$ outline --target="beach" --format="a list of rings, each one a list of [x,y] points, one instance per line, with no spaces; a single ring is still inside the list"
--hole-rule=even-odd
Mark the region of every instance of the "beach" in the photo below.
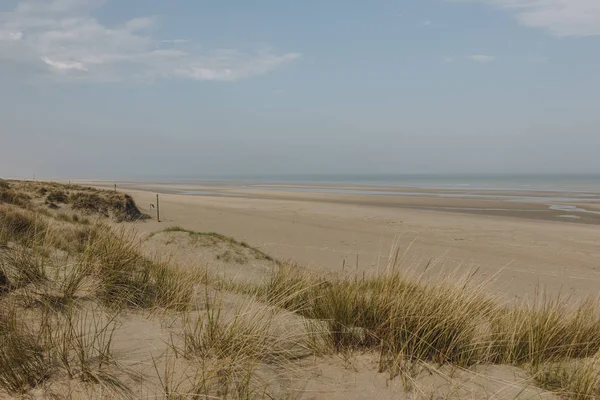
[[[451,273],[470,272],[480,279],[492,282],[491,289],[507,299],[532,298],[541,291],[569,296],[597,295],[600,284],[600,197],[593,192],[491,190],[380,187],[353,185],[319,185],[279,184],[241,185],[228,182],[117,182],[117,190],[130,193],[143,210],[155,217],[154,204],[159,193],[161,221],[152,220],[137,225],[142,234],[177,225],[193,231],[222,233],[246,242],[277,258],[292,260],[305,267],[323,272],[363,275],[384,271],[392,248],[397,246],[405,268],[421,273]],[[78,183],[107,188],[113,187],[114,182],[87,181]]]
[[[352,399],[378,398],[553,399],[569,393],[597,394],[600,338],[598,243],[594,193],[505,190],[414,188],[340,185],[132,182],[87,182],[83,185],[13,180],[0,182],[0,323],[9,333],[0,346],[0,388],[12,398],[21,398],[25,389],[32,397],[113,398],[168,398],[171,394],[223,398],[223,393],[243,393],[245,398]],[[559,213],[567,210],[581,219],[564,218]],[[38,377],[53,377],[39,386]]]

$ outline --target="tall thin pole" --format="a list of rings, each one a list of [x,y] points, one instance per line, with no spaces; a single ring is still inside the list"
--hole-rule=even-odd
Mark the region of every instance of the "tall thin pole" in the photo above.
[[[117,191],[117,185],[115,182],[114,187],[114,191]]]
[[[160,222],[160,218],[159,203],[159,196],[157,193],[156,197],[156,201],[157,217],[157,221]]]

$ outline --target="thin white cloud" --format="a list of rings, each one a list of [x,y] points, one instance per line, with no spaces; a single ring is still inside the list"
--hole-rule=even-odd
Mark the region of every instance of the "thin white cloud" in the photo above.
[[[423,22],[424,27],[425,26],[429,26],[433,24],[433,22],[429,20],[427,20]]]
[[[282,55],[274,55],[266,51],[255,54],[246,54],[233,50],[226,50],[213,54],[208,57],[178,68],[174,72],[176,76],[198,80],[233,81],[250,77],[264,74],[277,68],[298,58],[299,54],[294,53]]]
[[[0,41],[16,41],[21,40],[23,36],[23,32],[13,31],[0,31]]]
[[[98,82],[132,80],[150,81],[158,79],[178,79],[234,81],[268,73],[301,57],[298,53],[277,54],[269,49],[255,51],[229,50],[217,50],[200,53],[194,45],[185,39],[164,40],[150,36],[156,18],[145,16],[132,19],[118,26],[109,26],[98,21],[92,14],[95,9],[103,4],[104,0],[21,0],[12,12],[0,13],[0,73],[7,70],[14,74],[49,78],[61,81],[73,80]],[[179,44],[175,50],[167,44]]]
[[[66,62],[54,61],[47,57],[43,57],[42,60],[47,64],[57,70],[60,71],[76,70],[81,71],[88,71],[82,63],[78,62]]]
[[[522,25],[545,29],[557,36],[593,36],[600,35],[600,0],[475,0],[480,1],[511,10]]]
[[[493,62],[496,58],[493,56],[478,54],[474,55],[471,55],[467,57],[470,60],[478,63],[485,64]]]
[[[192,42],[188,39],[173,39],[169,40],[163,40],[159,41],[162,43],[179,44],[186,44]]]

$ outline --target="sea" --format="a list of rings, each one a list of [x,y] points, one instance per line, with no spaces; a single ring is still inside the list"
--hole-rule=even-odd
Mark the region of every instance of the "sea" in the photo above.
[[[537,175],[461,174],[283,174],[279,175],[271,174],[255,175],[200,175],[192,177],[179,177],[172,180],[191,182],[198,182],[227,183],[233,186],[242,185],[303,185],[326,186],[363,186],[415,188],[425,189],[470,190],[534,191],[573,192],[600,194],[600,174],[541,174]]]

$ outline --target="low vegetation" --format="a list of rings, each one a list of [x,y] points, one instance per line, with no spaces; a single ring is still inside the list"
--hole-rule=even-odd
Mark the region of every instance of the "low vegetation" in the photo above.
[[[380,352],[380,370],[394,374],[404,361],[426,361],[442,364],[448,363],[464,367],[482,364],[507,364],[524,367],[532,371],[547,371],[541,375],[549,376],[547,366],[579,360],[596,374],[600,373],[597,362],[589,364],[586,360],[595,356],[600,348],[600,305],[597,301],[587,300],[578,302],[542,297],[536,303],[508,307],[484,295],[484,287],[473,281],[471,275],[460,277],[447,277],[433,281],[397,272],[371,278],[352,280],[325,280],[297,269],[287,270],[281,269],[260,293],[264,298],[307,317],[327,323],[327,342],[331,350],[337,352],[361,349],[371,349]],[[569,375],[582,373],[581,367],[570,370],[562,368],[563,373]]]
[[[283,384],[275,378],[283,374],[294,376],[304,358],[363,353],[378,354],[378,370],[390,379],[411,377],[417,364],[432,368],[450,366],[467,370],[482,365],[511,365],[527,371],[537,386],[571,399],[600,399],[600,303],[589,299],[575,301],[540,293],[535,302],[506,305],[487,294],[486,285],[477,281],[474,273],[433,277],[404,270],[397,250],[391,255],[393,261],[383,275],[349,278],[324,276],[275,260],[278,269],[264,284],[240,285],[217,280],[202,269],[182,268],[166,260],[149,258],[140,251],[141,240],[130,227],[107,225],[108,218],[126,222],[139,211],[129,197],[65,185],[0,182],[5,197],[0,197],[0,392],[9,396],[104,398],[221,398],[225,399],[296,398],[302,394],[293,384]],[[132,318],[150,322],[164,338],[152,343],[160,349],[138,364],[126,362],[130,355],[114,349],[124,340],[122,331]],[[245,243],[214,233],[195,233],[175,226],[165,232],[184,232],[194,237],[227,241],[248,250],[254,257],[272,260],[267,254]],[[290,326],[281,316],[301,321],[300,328],[280,333],[277,329]],[[45,201],[71,207],[58,213],[48,210]],[[126,335],[144,333],[131,328]]]
[[[153,233],[150,237],[158,233],[164,233],[181,232],[189,234],[191,238],[197,240],[201,238],[206,239],[213,245],[217,244],[219,242],[224,242],[232,245],[231,248],[239,247],[249,251],[256,260],[263,260],[272,261],[280,265],[284,265],[279,260],[275,260],[271,256],[256,248],[251,246],[245,242],[239,241],[232,237],[213,232],[197,232],[185,229],[178,226],[171,226],[159,232]],[[227,255],[225,252],[221,257],[233,257],[236,255],[234,254]]]
[[[593,357],[581,360],[568,360],[560,362],[541,364],[534,369],[534,376],[537,383],[542,387],[559,393],[566,397],[579,400],[592,399],[597,399],[600,395],[600,352]]]
[[[2,181],[0,188],[0,203],[12,204],[29,209],[47,213],[50,210],[59,210],[63,209],[76,212],[71,215],[91,215],[97,217],[110,218],[118,222],[133,222],[149,218],[149,216],[141,212],[133,200],[129,195],[113,191],[103,190],[75,185],[63,185],[51,182],[9,181]]]

